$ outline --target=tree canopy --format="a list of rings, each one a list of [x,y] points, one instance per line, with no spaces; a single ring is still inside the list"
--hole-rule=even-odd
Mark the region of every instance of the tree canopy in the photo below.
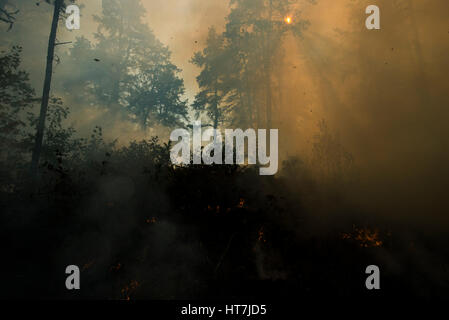
[[[309,23],[302,19],[293,1],[287,0],[230,0],[231,11],[227,18],[226,28],[222,34],[218,34],[214,29],[210,29],[205,49],[201,52],[196,52],[191,62],[201,68],[201,72],[197,79],[200,90],[193,104],[193,108],[199,112],[205,112],[215,125],[220,121],[226,121],[238,125],[250,125],[256,127],[272,127],[273,97],[272,91],[273,69],[282,57],[282,43],[285,36],[290,33],[295,36],[300,36]]]
[[[169,127],[178,125],[187,115],[186,103],[183,99],[184,89],[184,82],[178,75],[181,70],[170,61],[172,52],[157,39],[151,29],[142,21],[145,11],[139,0],[126,1],[104,0],[102,14],[94,17],[99,26],[94,36],[95,40],[92,42],[83,37],[77,38],[69,53],[68,61],[80,65],[79,69],[66,80],[66,86],[70,86],[75,82],[84,81],[84,102],[105,107],[114,114],[118,114],[138,123],[144,128],[151,124],[158,123]]]

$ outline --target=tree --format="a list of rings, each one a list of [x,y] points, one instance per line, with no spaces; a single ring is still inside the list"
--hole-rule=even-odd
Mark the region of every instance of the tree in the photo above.
[[[102,15],[94,18],[99,23],[95,38],[95,43],[90,43],[86,38],[78,38],[71,50],[69,55],[72,62],[81,66],[74,79],[82,79],[86,86],[85,92],[90,92],[96,103],[105,107],[114,115],[121,117],[128,117],[141,125],[145,129],[149,125],[157,123],[167,126],[177,125],[187,115],[186,102],[182,100],[184,89],[183,81],[176,75],[181,71],[170,62],[171,54],[168,48],[157,39],[151,29],[142,21],[145,11],[139,0],[122,1],[116,0],[104,0],[103,5]]]
[[[60,80],[56,85],[62,86],[57,89],[68,93],[75,92],[77,93],[71,99],[81,105],[84,104],[93,104],[96,102],[93,90],[88,89],[90,84],[86,85],[86,83],[97,77],[97,70],[94,59],[95,55],[92,44],[88,39],[83,36],[77,38],[67,52],[61,54],[61,61],[64,61],[59,66]]]
[[[234,123],[255,125],[257,127],[272,127],[272,104],[273,96],[272,92],[273,68],[281,56],[283,38],[290,32],[298,37],[309,24],[301,19],[298,11],[293,1],[289,0],[230,0],[231,11],[227,18],[226,30],[221,36],[210,34],[206,49],[200,54],[195,55],[193,62],[202,68],[202,72],[197,80],[202,91],[198,94],[194,107],[198,110],[207,110],[212,119],[218,116],[223,117],[225,111]],[[260,109],[260,105],[265,105],[265,110]],[[218,88],[216,96],[214,88]]]
[[[65,0],[53,0],[55,1],[46,0],[47,3],[52,3],[54,6],[54,10],[49,40],[46,65],[46,69],[43,90],[41,106],[39,119],[37,127],[37,132],[35,138],[35,144],[32,155],[31,168],[31,175],[34,181],[36,180],[38,172],[38,168],[45,126],[45,122],[50,94],[53,65],[54,53],[58,24],[61,13],[65,8]],[[69,2],[74,2],[73,0]]]
[[[34,96],[34,92],[29,83],[29,74],[19,69],[21,60],[20,59],[22,48],[18,46],[14,46],[9,52],[2,52],[2,56],[0,56],[0,133],[2,140],[2,149],[4,149],[4,143],[6,138],[18,133],[18,127],[22,124],[18,117],[20,112],[26,108],[31,106]]]
[[[226,86],[225,75],[228,70],[227,68],[229,60],[225,46],[224,37],[218,34],[214,28],[210,28],[206,44],[206,48],[201,52],[196,52],[190,62],[203,69],[197,78],[197,82],[200,88],[200,92],[195,97],[194,103],[192,105],[193,109],[197,112],[197,119],[200,115],[204,111],[213,122],[212,126],[216,129],[219,123],[225,119],[226,107],[222,103],[227,93]]]
[[[41,155],[41,159],[46,163],[55,166],[65,158],[67,158],[80,150],[83,143],[83,139],[78,139],[74,137],[76,131],[72,126],[65,127],[64,122],[68,117],[69,113],[69,107],[65,106],[60,98],[56,97],[50,97],[49,102],[46,119],[46,129],[44,133]],[[37,126],[39,119],[32,113],[28,113],[28,124],[30,128],[34,128]],[[27,146],[32,144],[33,134],[24,137],[23,144]]]
[[[0,21],[4,22],[8,24],[9,24],[8,31],[11,29],[14,23],[19,10],[14,10],[14,8],[12,4],[7,0],[0,0]]]
[[[132,116],[132,120],[138,122],[144,130],[150,125],[159,123],[167,127],[182,126],[181,121],[187,117],[187,102],[180,99],[184,93],[184,89],[183,80],[176,75],[180,71],[177,67],[170,63],[149,65],[132,77],[129,86],[128,97],[126,98],[128,109]]]
[[[16,164],[20,157],[20,134],[25,125],[21,120],[21,113],[32,107],[34,100],[34,92],[29,83],[28,73],[19,69],[21,60],[21,54],[22,48],[18,46],[13,46],[9,52],[2,52],[0,59],[0,160],[2,160],[2,179],[6,179],[6,176],[11,175],[14,170],[10,169],[10,164]]]
[[[299,37],[309,23],[300,19],[300,14],[293,0],[230,0],[233,7],[229,16],[226,28],[226,33],[234,52],[240,63],[241,67],[246,71],[242,74],[245,78],[251,76],[246,73],[254,74],[252,76],[262,82],[262,86],[265,96],[265,110],[264,115],[266,128],[272,128],[272,76],[273,65],[276,59],[282,51],[282,42],[288,31]],[[261,126],[262,116],[262,112],[258,112],[259,116],[257,125]],[[258,62],[251,65],[252,60]]]
[[[141,21],[145,11],[138,0],[133,0],[124,2],[117,0],[105,0],[102,4],[102,16],[93,16],[99,25],[97,31],[94,36],[97,42],[95,46],[94,51],[97,56],[98,62],[96,67],[97,77],[92,80],[95,94],[101,103],[114,112],[122,110],[128,77],[131,71],[137,69],[138,61],[149,47],[153,45],[156,40],[153,34],[145,24]]]

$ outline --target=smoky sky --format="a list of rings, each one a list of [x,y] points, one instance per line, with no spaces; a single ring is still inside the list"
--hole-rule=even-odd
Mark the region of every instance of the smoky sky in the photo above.
[[[352,1],[346,6],[326,1],[327,15],[325,9],[310,15],[312,24],[304,40],[299,42],[299,50],[305,61],[304,82],[314,87],[316,98],[309,103],[317,105],[322,113],[318,115],[328,119],[334,131],[338,133],[344,145],[352,152],[361,171],[361,188],[353,192],[350,196],[367,204],[376,212],[381,212],[390,217],[420,217],[428,221],[446,219],[447,213],[448,143],[449,131],[447,126],[449,81],[447,82],[449,33],[446,17],[442,13],[449,9],[448,3],[443,1],[424,3],[420,1],[392,1],[378,4],[381,10],[381,31],[365,30],[363,9],[373,2],[363,1]],[[320,24],[319,18],[328,15],[328,24]]]
[[[353,156],[359,172],[359,181],[346,196],[373,213],[395,218],[411,217],[429,223],[447,222],[448,157],[449,82],[447,76],[449,69],[449,26],[447,16],[449,4],[446,0],[419,1],[413,0],[369,1],[359,0],[317,0],[315,4],[305,1],[297,1],[296,5],[301,11],[301,16],[292,19],[307,19],[311,23],[300,38],[287,35],[284,39],[279,60],[273,79],[276,84],[274,103],[275,124],[280,130],[281,157],[296,155],[306,158],[310,155],[312,142],[320,120],[324,119],[342,144]],[[186,88],[186,97],[191,103],[198,88],[195,79],[199,72],[189,61],[195,52],[204,49],[208,28],[213,26],[222,32],[229,12],[229,2],[224,0],[142,0],[146,12],[145,21],[158,37],[172,52],[172,61],[181,69]],[[16,23],[11,31],[2,30],[2,48],[19,43],[24,49],[23,68],[30,73],[31,81],[37,92],[41,91],[51,13],[49,4],[23,1],[12,1],[20,10]],[[80,1],[82,7],[81,30],[69,32],[61,25],[58,41],[70,41],[82,35],[92,40],[96,27],[91,14],[101,14],[101,0]],[[85,131],[101,120],[102,114],[83,106],[73,105],[70,120]],[[381,13],[381,30],[367,30],[365,26],[365,8],[372,4],[378,5]],[[144,136],[122,121],[104,131],[114,132],[109,137],[120,136],[125,140]],[[58,82],[58,66],[55,66],[54,82]],[[59,47],[58,53],[66,49]]]

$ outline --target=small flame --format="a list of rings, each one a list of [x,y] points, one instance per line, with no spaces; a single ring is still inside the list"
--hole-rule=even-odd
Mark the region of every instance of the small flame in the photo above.
[[[342,233],[342,239],[349,240],[354,240],[362,247],[380,247],[383,245],[383,241],[380,239],[379,235],[379,231],[376,229],[372,230],[368,228],[354,228],[354,232],[350,233]]]
[[[258,241],[261,242],[266,242],[266,240],[264,238],[264,233],[263,226],[259,229],[258,234]]]
[[[213,206],[215,205],[208,205],[207,207],[207,211],[214,212],[217,214],[221,213],[220,212],[220,207],[219,205]]]
[[[292,18],[289,16],[288,16],[284,19],[285,23],[290,24],[292,23]]]
[[[136,290],[140,285],[138,281],[134,280],[132,280],[129,285],[125,285],[125,286],[122,290],[121,288],[121,293],[123,297],[123,300],[130,300],[130,297],[131,293],[135,292]]]

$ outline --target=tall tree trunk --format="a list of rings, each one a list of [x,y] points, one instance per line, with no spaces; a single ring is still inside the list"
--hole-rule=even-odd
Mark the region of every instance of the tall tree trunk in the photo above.
[[[253,88],[251,91],[251,94],[254,99],[253,101],[255,101],[254,106],[255,104],[256,117],[257,129],[261,128],[261,113],[259,101],[258,100],[260,99],[257,99],[257,90]]]
[[[44,82],[41,106],[40,113],[35,140],[35,144],[32,155],[31,170],[31,174],[33,181],[36,181],[38,176],[38,168],[42,145],[45,126],[45,122],[49,100],[53,65],[55,43],[60,12],[64,0],[56,0],[54,6],[54,11],[48,47],[47,57],[45,78]]]
[[[272,120],[272,101],[271,82],[271,73],[269,68],[268,66],[266,73],[266,85],[265,83],[266,91],[266,128],[267,130],[271,128]]]
[[[271,45],[272,23],[272,19],[273,9],[272,0],[270,0],[269,5],[269,28],[267,36],[265,69],[265,75],[266,97],[266,130],[270,129],[272,124],[272,102],[271,81],[271,53],[272,55],[271,49]]]
[[[218,101],[218,88],[217,90],[218,85],[218,81],[219,80],[215,79],[215,83],[214,98],[214,116],[213,123],[214,129],[217,129],[218,127],[219,118]]]

